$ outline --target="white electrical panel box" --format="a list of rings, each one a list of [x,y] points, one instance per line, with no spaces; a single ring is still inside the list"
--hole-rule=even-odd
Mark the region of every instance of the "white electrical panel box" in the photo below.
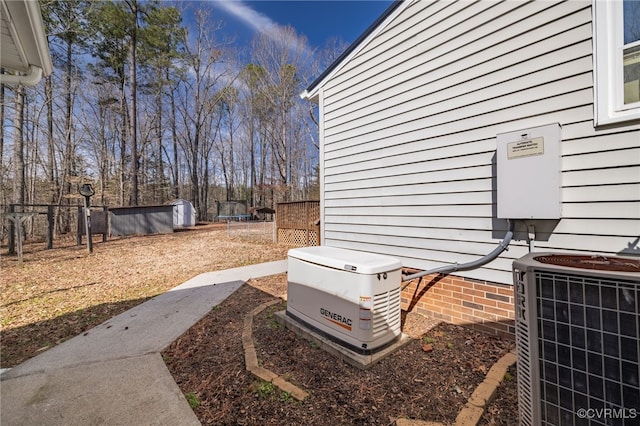
[[[561,219],[561,156],[560,152],[561,128],[558,123],[527,129],[497,135],[497,217],[508,219]]]

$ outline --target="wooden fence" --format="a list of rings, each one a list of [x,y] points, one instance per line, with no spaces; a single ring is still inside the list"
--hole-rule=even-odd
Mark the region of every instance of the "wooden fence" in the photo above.
[[[292,202],[278,203],[276,207],[276,222],[278,243],[299,247],[320,245],[320,201],[301,201],[299,202]]]

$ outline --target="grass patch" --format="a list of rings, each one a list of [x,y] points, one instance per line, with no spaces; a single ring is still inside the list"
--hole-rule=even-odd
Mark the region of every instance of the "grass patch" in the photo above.
[[[200,406],[200,400],[198,396],[193,392],[188,392],[183,395],[189,404],[190,407],[195,410],[196,409]]]
[[[257,380],[252,383],[250,389],[251,391],[257,393],[257,395],[263,398],[267,398],[274,394],[276,390],[276,386],[271,382],[266,381],[262,380]]]

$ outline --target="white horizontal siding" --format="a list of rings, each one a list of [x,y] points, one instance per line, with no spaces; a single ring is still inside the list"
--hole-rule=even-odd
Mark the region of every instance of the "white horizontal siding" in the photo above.
[[[339,163],[329,160],[325,160],[325,172],[327,176],[334,175],[341,175],[364,170],[385,169],[389,172],[388,168],[415,168],[416,163],[425,163],[423,170],[442,170],[472,166],[480,164],[476,161],[484,161],[479,157],[483,157],[490,161],[495,149],[495,141],[491,141],[484,150],[477,151],[478,148],[482,148],[482,144],[478,143],[468,147],[452,146],[435,149],[427,149],[394,156],[378,157],[365,160],[366,156],[356,163],[356,156],[351,157],[346,163],[344,159]],[[395,172],[402,174],[399,169]]]
[[[564,187],[579,186],[594,186],[618,184],[637,183],[640,175],[640,165],[633,165],[628,167],[610,168],[604,173],[600,169],[567,171],[562,174],[562,182]]]
[[[388,30],[379,35],[380,39],[389,38],[389,42],[378,47],[372,44],[370,49],[351,61],[352,66],[347,65],[341,73],[327,83],[327,113],[331,114],[336,109],[354,104],[357,100],[366,99],[379,90],[377,84],[392,89],[402,81],[423,77],[426,72],[446,67],[452,72],[489,61],[516,52],[538,40],[552,37],[560,31],[570,30],[575,24],[556,23],[559,19],[577,12],[575,5],[554,5],[544,2],[528,5],[526,9],[516,2],[505,2],[496,9],[492,8],[490,2],[478,2],[477,7],[487,8],[487,15],[483,21],[470,21],[465,14],[455,14],[457,6],[445,8],[441,14],[429,15],[429,7],[405,24],[397,22],[398,31]],[[559,38],[551,47],[540,47],[541,52],[551,51],[566,42]],[[590,22],[590,12],[585,2],[579,7],[588,14],[581,17],[581,22]],[[507,56],[502,63],[503,67],[519,62]],[[540,29],[545,23],[554,25],[552,29]],[[471,24],[471,30],[464,27]],[[495,19],[499,14],[501,19]]]
[[[586,251],[617,253],[636,250],[640,233],[640,124],[600,129],[593,129],[592,30],[590,2],[415,2],[406,8],[325,83],[322,92],[322,222],[323,244],[391,255],[400,258],[405,266],[424,269],[474,260],[494,249],[506,231],[506,221],[496,219],[496,134],[557,122],[562,125],[562,219],[558,221],[531,221],[536,227],[536,247],[541,250]],[[458,273],[472,278],[511,283],[511,262],[528,252],[526,225],[518,221],[511,249],[480,270]]]
[[[369,188],[373,190],[380,188],[391,186],[405,186],[426,183],[445,183],[449,182],[470,181],[477,179],[487,178],[492,176],[492,169],[491,165],[482,165],[465,168],[457,168],[446,170],[414,171],[409,171],[403,175],[401,180],[394,174],[389,175],[385,174],[383,170],[379,171],[378,176],[372,177],[368,175],[360,179],[346,176],[336,177],[327,181],[324,186],[328,195],[332,195],[335,191],[350,190],[363,190]]]
[[[375,105],[376,110],[359,117],[340,117],[343,122],[331,121],[327,123],[327,138],[329,158],[340,153],[339,150],[352,145],[358,141],[352,137],[364,128],[372,136],[377,137],[376,132],[383,129],[427,119],[436,123],[455,122],[477,115],[481,111],[485,114],[494,110],[499,111],[506,108],[556,96],[562,93],[574,92],[582,88],[589,88],[592,80],[590,71],[588,67],[591,63],[591,57],[583,57],[578,60],[572,61],[550,69],[532,74],[528,74],[518,79],[502,79],[499,71],[492,75],[492,80],[486,89],[470,92],[467,83],[460,85],[456,94],[445,91],[437,93],[438,97],[447,96],[446,100],[440,100],[436,103],[430,104],[426,101],[428,94],[420,95],[417,99],[397,105],[384,106],[384,100]],[[403,113],[393,116],[388,114],[395,108],[401,109]],[[514,91],[514,84],[526,85],[527,89]],[[549,83],[549,78],[562,78],[566,79]],[[356,109],[357,115],[362,114],[367,108]],[[500,104],[494,104],[497,98],[501,99]],[[580,74],[576,74],[576,70],[583,70]],[[479,84],[481,77],[473,83]],[[350,128],[350,132],[342,131]]]
[[[562,198],[565,203],[616,201],[639,201],[640,197],[637,184],[625,184],[621,185],[600,185],[563,188],[562,193]]]
[[[346,198],[338,199],[326,198],[325,205],[326,208],[337,207],[379,207],[403,205],[430,206],[458,206],[490,204],[492,195],[490,190],[481,192],[468,192],[446,193],[424,194],[392,195],[373,197]]]
[[[437,182],[433,182],[409,184],[396,181],[394,184],[383,186],[355,188],[353,187],[346,189],[328,192],[329,197],[328,200],[334,200],[375,197],[404,196],[418,194],[443,194],[487,191],[491,191],[494,185],[491,178],[484,179],[464,180]],[[363,185],[367,181],[362,181]]]
[[[471,240],[486,241],[488,235],[478,231],[490,231],[501,236],[506,230],[504,226],[494,230],[494,223],[495,219],[475,217],[400,216],[367,216],[367,223],[363,224],[359,216],[342,215],[344,216],[334,216],[332,222],[325,222],[326,231],[345,232],[357,232],[381,235],[391,232],[401,235],[420,235],[424,232],[428,232],[431,238],[447,239],[455,235],[459,238],[467,238]],[[537,238],[547,240],[551,235],[562,234],[570,234],[592,236],[604,235],[609,236],[624,236],[636,233],[640,234],[640,221],[632,219],[595,218],[579,219],[573,219],[564,219],[555,226],[552,233],[537,233]],[[517,225],[516,233],[526,232],[523,225]]]
[[[484,243],[466,239],[462,240],[450,239],[445,240],[428,238],[423,235],[400,236],[394,235],[384,235],[385,245],[402,248],[409,247],[433,253],[450,253],[441,261],[450,262],[454,260],[460,263],[474,260],[473,255],[477,258],[493,250],[495,244],[487,243],[486,235]],[[554,250],[558,249],[580,251],[600,251],[602,244],[624,248],[630,242],[629,238],[613,236],[601,236],[596,240],[590,236],[553,234],[555,235],[547,241],[536,242],[539,249]],[[332,232],[327,231],[327,239],[332,237],[336,240],[357,241],[373,244],[377,243],[381,235],[361,234],[351,232],[336,232],[334,236]],[[493,266],[498,265],[502,262],[497,261]]]
[[[388,143],[405,143],[426,140],[437,137],[445,137],[451,141],[461,137],[477,135],[481,140],[510,130],[536,126],[542,123],[591,120],[593,118],[592,95],[591,89],[585,89],[580,91],[565,93],[551,99],[547,98],[525,101],[507,108],[499,100],[494,100],[494,110],[478,109],[473,116],[464,117],[457,121],[450,121],[438,122],[436,118],[447,120],[451,117],[445,114],[411,123],[399,123],[389,127],[378,129],[371,133],[362,131],[354,133],[350,138],[346,139],[327,150],[326,154],[331,158],[330,154],[332,150],[343,149],[342,155],[348,156],[348,151],[344,148],[353,148],[353,152],[361,151],[363,145],[376,140],[384,144],[385,139]],[[389,111],[397,121],[401,119],[402,111]],[[493,129],[483,130],[488,123],[493,123]],[[513,116],[514,121],[505,123],[508,116]],[[470,134],[457,135],[460,132],[470,132]]]

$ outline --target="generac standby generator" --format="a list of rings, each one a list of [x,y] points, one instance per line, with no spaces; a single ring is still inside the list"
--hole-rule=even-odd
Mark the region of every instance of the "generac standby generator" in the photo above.
[[[392,257],[325,246],[316,246],[288,250],[288,285],[286,314],[339,344],[363,355],[372,354],[393,342],[401,333],[401,310],[400,306],[401,276],[401,262]]]

